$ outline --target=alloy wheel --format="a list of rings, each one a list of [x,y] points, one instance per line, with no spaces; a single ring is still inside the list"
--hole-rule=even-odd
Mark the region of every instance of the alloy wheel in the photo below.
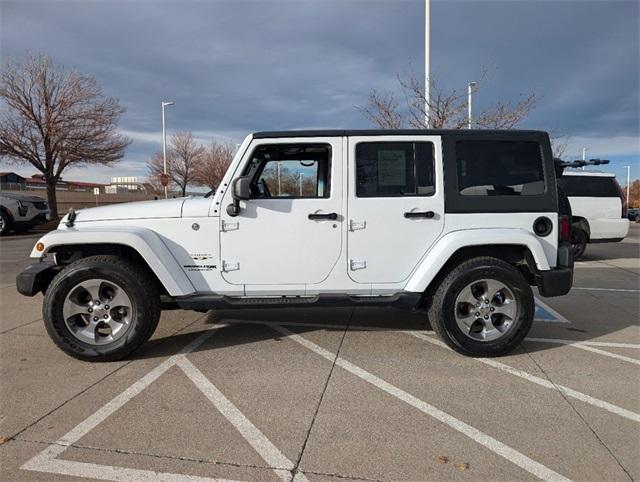
[[[114,342],[126,334],[129,328],[133,311],[132,302],[124,289],[114,282],[102,279],[90,279],[81,282],[71,289],[65,299],[63,306],[63,320],[73,336],[82,342],[94,345],[102,345]]]
[[[464,287],[456,297],[455,306],[455,319],[458,326],[465,335],[472,339],[485,342],[494,341],[504,336],[514,325],[518,310],[517,302],[513,292],[505,283],[494,279],[481,279],[473,282]]]

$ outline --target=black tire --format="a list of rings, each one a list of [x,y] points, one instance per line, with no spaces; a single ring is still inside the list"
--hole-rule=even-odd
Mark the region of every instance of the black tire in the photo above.
[[[0,236],[3,236],[7,234],[11,231],[11,220],[9,216],[2,211],[0,211]]]
[[[577,227],[572,227],[571,232],[571,242],[574,258],[577,259],[581,257],[585,252],[588,241],[588,237],[585,231]]]
[[[494,357],[506,354],[518,347],[530,330],[534,315],[534,300],[532,290],[524,276],[513,266],[499,259],[491,257],[478,257],[459,264],[445,276],[437,288],[431,301],[428,317],[432,327],[442,340],[454,350],[466,356],[481,357]],[[471,283],[483,279],[493,279],[502,283],[511,290],[517,303],[516,314],[510,327],[498,339],[491,341],[481,341],[471,338],[461,330],[455,319],[456,299],[462,290]]]
[[[53,279],[46,292],[43,305],[43,316],[47,332],[56,345],[69,355],[80,360],[98,362],[113,361],[125,358],[137,349],[151,337],[157,326],[161,312],[160,297],[157,285],[143,269],[129,261],[116,256],[106,255],[99,255],[81,259],[69,265]],[[107,344],[98,345],[86,343],[74,336],[65,322],[63,314],[63,304],[70,291],[79,283],[93,279],[102,279],[115,283],[125,291],[132,304],[132,315],[126,331],[123,336]]]

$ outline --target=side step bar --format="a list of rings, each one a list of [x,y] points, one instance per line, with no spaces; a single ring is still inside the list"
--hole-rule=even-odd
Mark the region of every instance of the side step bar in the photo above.
[[[337,295],[333,294],[309,296],[280,296],[258,297],[235,297],[216,295],[199,295],[173,299],[167,303],[165,308],[176,308],[200,311],[206,311],[214,309],[268,308],[301,307],[341,307],[364,306],[391,306],[409,308],[415,308],[421,300],[421,293],[397,293],[393,295],[375,296]]]

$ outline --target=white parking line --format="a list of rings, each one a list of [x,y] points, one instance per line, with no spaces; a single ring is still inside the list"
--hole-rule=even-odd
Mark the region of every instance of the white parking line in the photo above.
[[[463,434],[495,453],[543,480],[567,481],[567,478],[488,435],[458,419],[376,376],[329,351],[275,323],[266,323],[270,327],[331,362],[335,362],[340,367],[367,382]]]
[[[580,290],[601,291],[622,292],[631,292],[636,293],[640,292],[640,290],[636,289],[622,289],[604,288],[600,288],[580,287],[573,287],[570,289],[575,290]]]
[[[176,360],[181,356],[194,350],[214,334],[216,330],[212,329],[198,337],[186,346],[180,353],[173,356],[163,362],[105,405],[91,415],[51,445],[21,466],[21,469],[35,471],[70,475],[89,476],[85,474],[95,474],[90,478],[96,478],[108,480],[128,480],[139,481],[147,480],[147,471],[133,472],[123,479],[122,470],[111,466],[90,464],[55,459],[69,447],[92,430],[107,418],[140,393],[175,364]],[[157,477],[180,477],[179,474],[152,473]]]
[[[243,413],[214,386],[199,369],[183,356],[176,363],[220,412],[240,433],[270,467],[279,467],[283,469],[274,469],[275,473],[284,481],[290,481],[294,465],[252,422],[245,417]]]
[[[640,344],[627,343],[611,342],[585,341],[575,340],[561,339],[541,338],[533,337],[529,337],[525,340],[532,341],[536,341],[548,343],[570,345],[577,344],[589,346],[611,347],[616,348],[633,348],[638,349],[640,348]]]
[[[531,338],[527,337],[525,341],[537,341],[558,344],[566,344],[564,345],[577,344],[591,346],[622,348],[640,348],[640,344],[609,342],[588,341],[546,338]],[[270,323],[276,323],[280,325],[289,326],[319,328],[343,330],[346,325],[336,324],[305,322],[289,322],[271,321],[224,319],[225,323],[234,324],[257,324],[262,325]],[[400,328],[390,328],[382,326],[358,325],[349,325],[349,330],[381,331],[399,333],[406,333],[411,330]],[[431,330],[419,330],[420,333],[431,335],[435,335],[435,332]]]
[[[564,386],[555,384],[536,376],[488,358],[470,358],[488,365],[546,388],[560,391],[566,395],[636,422],[640,422],[640,414],[623,408]],[[445,343],[432,337],[434,331],[396,330],[392,330],[376,326],[350,325],[349,329],[380,331],[408,334],[443,348],[451,350]],[[273,322],[246,320],[224,320],[230,324],[258,324],[305,327],[336,329],[344,329],[344,325],[336,325],[317,323],[287,322]],[[542,341],[555,343],[568,344],[575,343],[570,340],[540,339],[532,339],[532,341]],[[599,350],[603,354],[617,358],[616,354]],[[636,363],[636,359],[629,358],[629,359]],[[587,349],[587,347],[580,346],[580,348]]]
[[[568,396],[628,419],[640,423],[640,414],[631,411],[564,386],[553,383],[545,379],[541,378],[499,362],[494,359],[488,358],[471,358],[474,360],[493,367],[505,372],[541,386],[554,390],[558,390]],[[446,344],[427,335],[419,332],[407,332],[407,333],[420,339],[448,350],[452,350]]]
[[[226,479],[216,479],[205,477],[168,473],[156,472],[148,470],[134,469],[114,466],[102,465],[61,459],[57,459],[54,457],[38,461],[37,468],[26,468],[28,470],[92,479],[117,481],[140,482],[155,482],[159,481],[176,482],[233,482]],[[21,467],[25,470],[25,466]]]
[[[591,347],[586,344],[578,342],[570,342],[568,343],[560,343],[562,344],[576,348],[606,356],[624,361],[635,364],[640,365],[640,360],[610,352]],[[525,340],[535,342],[552,343],[556,343],[557,341],[552,339],[534,338],[528,338]]]
[[[258,428],[253,425],[185,356],[201,345],[215,333],[218,329],[228,325],[218,324],[192,341],[177,354],[166,360],[148,373],[44,450],[22,465],[21,469],[26,470],[106,480],[125,481],[182,481],[186,482],[199,481],[218,481],[219,479],[135,469],[65,460],[56,458],[66,450],[154,382],[170,368],[175,365],[182,369],[201,391],[240,433],[282,480],[290,481],[292,477],[290,471],[295,465],[279,451]],[[298,480],[307,481],[303,474],[299,474]]]

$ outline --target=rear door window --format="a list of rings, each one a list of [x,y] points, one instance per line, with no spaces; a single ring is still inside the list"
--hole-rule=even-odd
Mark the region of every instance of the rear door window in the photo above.
[[[545,183],[543,159],[540,144],[534,141],[461,140],[456,143],[456,156],[459,193],[464,196],[532,196],[545,194]]]
[[[563,189],[567,196],[572,197],[619,197],[619,193],[614,178],[602,176],[592,176],[571,175],[558,178],[558,185]]]
[[[432,196],[435,192],[434,169],[434,147],[432,142],[363,142],[356,145],[356,197],[392,197],[415,196]]]

